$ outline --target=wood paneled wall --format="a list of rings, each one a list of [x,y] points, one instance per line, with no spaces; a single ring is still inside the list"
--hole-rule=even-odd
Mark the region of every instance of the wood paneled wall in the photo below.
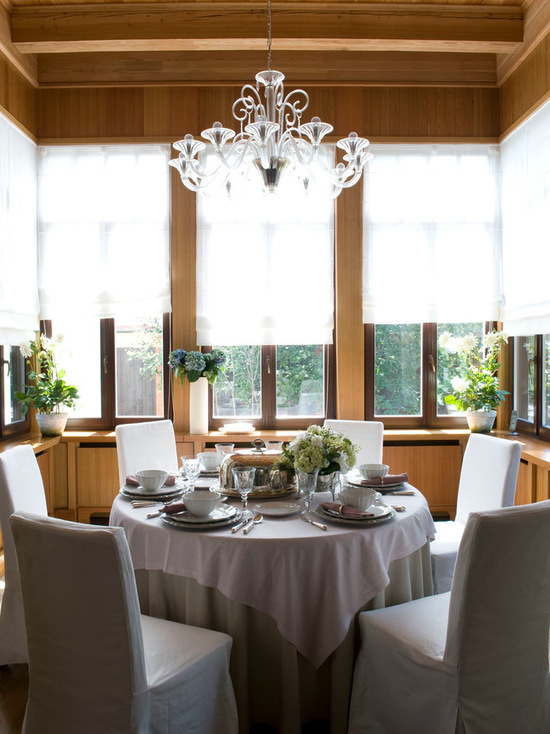
[[[546,100],[550,97],[550,34],[548,34],[535,48],[503,84],[500,90],[500,119],[501,136],[504,137]]]
[[[11,63],[0,51],[0,110],[30,137],[35,140],[37,136],[37,91],[31,84]]]
[[[41,141],[102,139],[119,140],[177,140],[189,131],[195,134],[208,127],[216,120],[231,123],[231,106],[241,90],[236,87],[163,87],[145,88],[39,89],[39,137]],[[390,88],[319,87],[306,90],[310,96],[309,114],[316,115],[334,124],[336,136],[343,136],[354,130],[374,140],[497,140],[499,133],[498,89],[440,88]]]

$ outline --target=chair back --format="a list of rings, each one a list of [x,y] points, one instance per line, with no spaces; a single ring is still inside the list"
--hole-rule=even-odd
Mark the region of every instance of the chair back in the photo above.
[[[179,467],[173,423],[169,420],[117,425],[115,429],[120,486],[124,485],[127,476],[141,470],[154,469],[160,469],[170,472],[177,472]]]
[[[513,505],[522,447],[518,441],[512,441],[487,435],[474,433],[470,436],[464,453],[460,477],[457,501],[456,521],[465,524],[470,513],[501,508]]]
[[[19,560],[29,652],[29,697],[24,731],[45,733],[76,732],[83,734],[113,731],[129,733],[147,731],[147,688],[139,605],[134,574],[126,538],[123,529],[92,526],[17,512],[10,521]]]
[[[349,437],[353,442],[359,446],[356,466],[367,463],[382,463],[383,449],[383,434],[384,426],[382,422],[326,419],[323,426],[342,433]]]
[[[529,505],[470,514],[459,549],[450,599],[449,619],[444,660],[457,668],[459,706],[466,730],[482,734],[528,731],[532,734],[542,731],[543,704],[548,676],[548,643],[550,611],[550,500]]]
[[[42,476],[33,450],[30,445],[20,445],[0,454],[0,524],[4,551],[5,573],[5,588],[0,615],[0,664],[27,663],[27,644],[17,557],[8,519],[17,509],[47,516],[47,507]]]

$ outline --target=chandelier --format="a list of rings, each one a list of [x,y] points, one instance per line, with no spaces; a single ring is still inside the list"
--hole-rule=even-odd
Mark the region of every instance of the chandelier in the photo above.
[[[299,88],[284,95],[284,73],[271,69],[271,4],[268,0],[268,70],[256,73],[256,87],[248,84],[241,88],[241,95],[233,104],[232,113],[240,128],[238,133],[217,121],[200,135],[212,145],[213,155],[205,156],[206,144],[189,134],[172,146],[179,151],[179,157],[170,161],[170,165],[177,169],[185,186],[194,192],[209,193],[223,189],[230,195],[248,175],[250,169],[258,171],[265,192],[272,193],[277,190],[286,170],[291,168],[306,193],[312,185],[325,187],[335,199],[344,188],[349,188],[359,181],[366,163],[373,156],[369,151],[369,141],[353,132],[335,144],[344,152],[343,161],[332,168],[327,165],[320,154],[320,148],[323,138],[333,131],[333,126],[314,116],[310,122],[302,122],[303,115],[309,104],[309,95]]]

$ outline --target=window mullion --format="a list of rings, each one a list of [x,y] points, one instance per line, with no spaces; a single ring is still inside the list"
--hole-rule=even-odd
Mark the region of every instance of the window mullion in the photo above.
[[[262,346],[262,421],[261,421],[263,428],[268,428],[276,425],[276,408],[277,404],[276,393],[277,383],[276,379],[277,365],[276,359],[277,355],[275,346]]]

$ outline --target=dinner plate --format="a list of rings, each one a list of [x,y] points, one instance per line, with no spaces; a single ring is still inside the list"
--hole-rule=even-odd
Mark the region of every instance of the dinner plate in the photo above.
[[[254,490],[248,494],[248,498],[256,500],[261,499],[270,499],[276,497],[284,497],[292,494],[296,494],[298,488],[294,487],[279,489],[268,488],[264,490]],[[217,490],[222,494],[227,496],[227,497],[239,499],[240,495],[238,491],[232,488],[228,489],[223,489],[221,488]]]
[[[236,513],[221,520],[215,521],[194,523],[188,522],[182,522],[175,519],[175,516],[171,515],[161,514],[161,519],[163,522],[171,527],[188,530],[203,530],[214,529],[228,526],[234,524],[240,520],[242,516],[242,511],[234,507]],[[210,516],[209,518],[205,518],[205,520],[210,520]]]
[[[324,519],[328,519],[341,523],[367,526],[381,523],[396,517],[396,512],[393,508],[386,505],[380,505],[369,508],[369,512],[373,512],[374,517],[370,518],[355,518],[343,517],[335,513],[326,510],[320,506],[317,509],[317,514]]]
[[[268,501],[254,506],[253,510],[269,516],[287,516],[295,514],[301,511],[303,507],[301,503],[295,502]]]
[[[233,518],[237,513],[237,508],[223,505],[225,506],[219,506],[211,513],[208,516],[202,517],[194,515],[188,510],[173,514],[168,515],[176,522],[187,524],[215,524],[226,521]]]
[[[360,487],[368,487],[372,488],[381,493],[390,491],[394,491],[398,488],[405,488],[405,482],[399,482],[390,484],[376,485],[366,485],[361,483],[364,481],[360,475],[350,476],[345,475],[345,482],[353,486]]]
[[[132,485],[125,485],[120,491],[121,494],[132,499],[153,499],[157,500],[166,499],[171,499],[182,494],[183,489],[181,486],[170,489],[162,486],[158,491],[154,492],[144,490],[141,486],[136,487]]]

